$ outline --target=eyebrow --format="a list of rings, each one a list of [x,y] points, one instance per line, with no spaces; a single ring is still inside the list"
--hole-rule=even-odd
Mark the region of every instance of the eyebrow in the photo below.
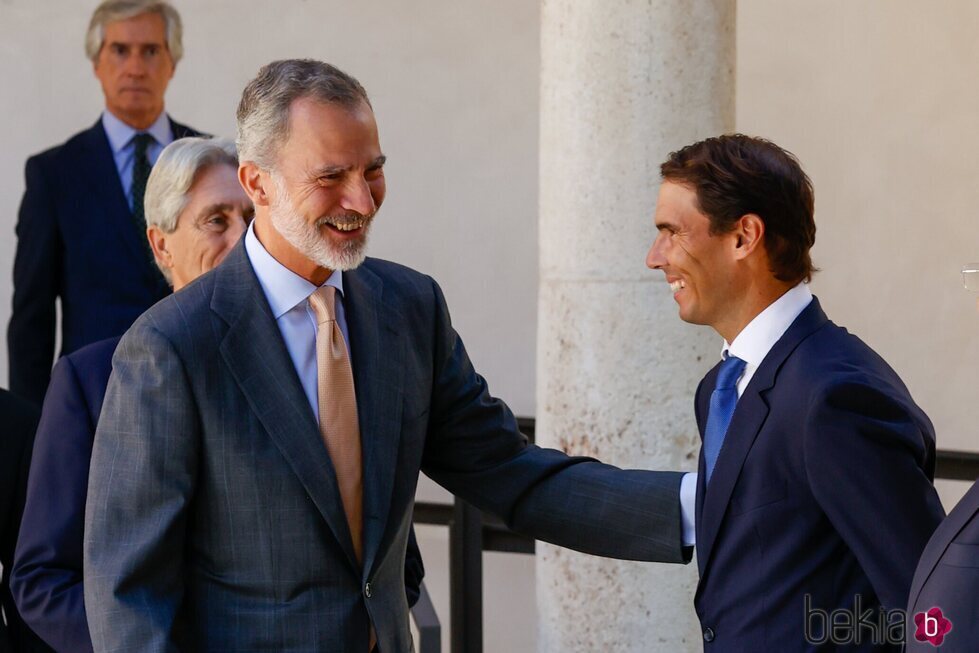
[[[224,203],[216,203],[203,207],[197,216],[197,221],[208,217],[216,213],[224,213],[233,210],[233,208],[230,204]]]
[[[660,221],[656,221],[654,224],[657,230],[661,230],[665,229],[672,230],[678,230],[678,227],[674,224],[665,220]]]
[[[317,177],[349,171],[354,166],[327,165],[317,169],[313,172],[313,176]],[[386,163],[387,157],[384,155],[380,155],[366,166],[367,169],[373,169],[381,167]]]
[[[166,48],[166,41],[130,41],[112,40],[104,43],[104,47],[106,46],[110,47],[114,46],[135,47],[143,47],[154,46]]]

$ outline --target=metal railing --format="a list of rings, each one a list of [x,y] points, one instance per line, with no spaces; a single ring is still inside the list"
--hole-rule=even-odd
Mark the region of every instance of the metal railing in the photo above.
[[[535,554],[535,539],[509,530],[498,517],[485,513],[457,498],[453,504],[416,502],[414,512],[414,523],[447,526],[450,540],[450,621],[451,653],[482,653],[482,551]],[[948,450],[937,450],[936,455],[936,479],[974,481],[979,477],[979,453]],[[430,615],[434,622],[434,643],[430,634],[426,640],[418,623],[417,605],[412,611],[420,632],[419,653],[440,653],[440,629],[437,615],[432,609]],[[535,438],[535,418],[517,418],[520,429],[532,443]],[[429,597],[422,587],[423,597]]]

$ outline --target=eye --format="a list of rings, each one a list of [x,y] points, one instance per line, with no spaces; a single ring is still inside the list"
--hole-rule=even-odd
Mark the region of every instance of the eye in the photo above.
[[[110,49],[111,53],[118,56],[122,56],[126,54],[128,49],[124,44],[116,43],[110,44]]]
[[[223,214],[215,214],[206,218],[203,225],[210,231],[223,231],[227,226],[227,217]]]
[[[375,180],[381,178],[383,175],[383,166],[377,166],[368,169],[365,173],[365,178],[369,180]]]
[[[158,55],[160,50],[160,46],[153,44],[155,45],[149,45],[145,47],[144,53],[146,56],[151,57]]]

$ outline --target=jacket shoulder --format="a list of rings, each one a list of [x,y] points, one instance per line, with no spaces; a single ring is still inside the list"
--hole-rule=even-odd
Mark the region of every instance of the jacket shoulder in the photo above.
[[[441,294],[436,281],[430,276],[401,264],[381,259],[367,258],[363,264],[363,267],[376,275],[383,281],[386,292],[392,290],[401,295],[418,298],[432,296],[436,293]]]
[[[191,337],[195,338],[210,331],[210,322],[212,314],[210,307],[215,285],[215,271],[211,270],[178,291],[163,298],[143,313],[123,336],[124,341],[131,338],[137,333],[148,330],[158,333],[167,340],[175,345]]]
[[[99,123],[75,134],[64,142],[29,157],[27,161],[28,167],[34,165],[43,167],[64,165],[71,162],[81,155],[86,146],[99,135],[97,131],[102,129]]]

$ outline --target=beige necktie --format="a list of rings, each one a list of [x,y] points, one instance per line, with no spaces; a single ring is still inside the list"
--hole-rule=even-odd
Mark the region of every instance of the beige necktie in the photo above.
[[[362,513],[363,505],[362,454],[353,375],[344,338],[335,318],[335,287],[323,286],[310,295],[309,300],[318,322],[316,341],[318,379],[319,427],[335,470],[342,501],[358,560],[362,562]]]

